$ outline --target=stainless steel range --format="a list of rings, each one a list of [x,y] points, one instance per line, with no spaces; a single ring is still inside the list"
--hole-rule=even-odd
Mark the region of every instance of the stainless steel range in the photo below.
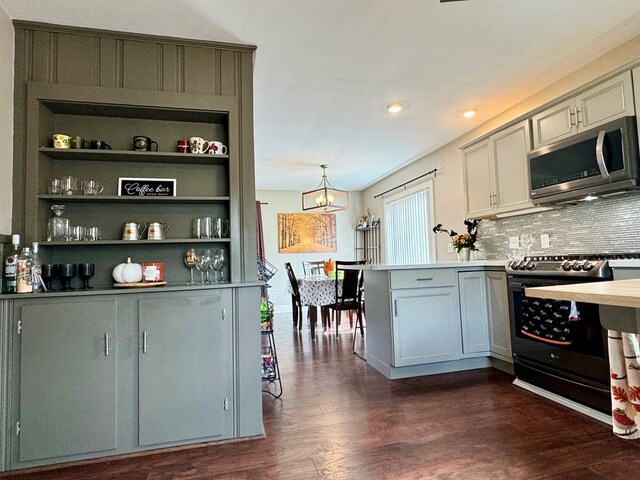
[[[508,277],[510,319],[515,375],[526,382],[556,393],[605,413],[610,411],[609,370],[606,331],[601,327],[598,305],[594,304],[551,300],[525,297],[524,288],[574,283],[612,280],[612,272],[607,260],[622,258],[640,258],[639,254],[594,254],[590,255],[545,256],[528,257],[521,261],[510,262],[506,268]]]

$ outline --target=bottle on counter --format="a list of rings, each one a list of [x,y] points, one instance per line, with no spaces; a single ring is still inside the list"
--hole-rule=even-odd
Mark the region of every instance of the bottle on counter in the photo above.
[[[31,293],[33,290],[32,276],[33,262],[33,256],[29,247],[24,247],[17,260],[17,279],[16,293]]]
[[[41,277],[41,263],[39,253],[39,242],[32,242],[32,255],[33,259],[32,274],[32,288],[34,293],[39,293],[47,290]]]
[[[17,259],[20,253],[20,234],[12,234],[12,250],[5,259],[4,266],[2,293],[16,293],[17,277]]]

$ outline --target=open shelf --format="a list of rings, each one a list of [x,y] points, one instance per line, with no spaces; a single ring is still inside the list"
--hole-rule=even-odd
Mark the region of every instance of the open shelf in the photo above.
[[[197,238],[190,238],[188,239],[175,239],[153,240],[109,240],[87,241],[42,241],[38,244],[41,246],[66,246],[70,247],[85,246],[116,245],[139,245],[162,244],[179,244],[202,243],[230,243],[230,238],[205,238],[201,239]]]
[[[140,203],[160,203],[175,204],[179,203],[196,204],[208,204],[225,203],[230,200],[230,196],[134,196],[136,197],[109,195],[39,195],[38,198],[49,202],[53,204],[60,203],[66,204],[69,203],[131,203],[135,204]]]
[[[228,163],[229,155],[194,154],[190,153],[166,152],[153,152],[126,150],[106,150],[84,149],[60,149],[45,147],[40,147],[39,152],[53,159],[64,160],[101,161],[126,162],[155,163],[177,163],[194,164],[223,165]]]

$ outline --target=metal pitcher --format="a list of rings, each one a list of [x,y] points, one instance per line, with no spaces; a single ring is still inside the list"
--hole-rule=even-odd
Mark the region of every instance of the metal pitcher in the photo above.
[[[134,222],[128,222],[124,224],[123,229],[122,240],[140,240],[147,228],[147,225],[143,224],[139,224]]]
[[[151,222],[148,224],[147,237],[150,240],[161,240],[165,239],[166,235],[169,230],[169,226],[167,223],[159,222]]]

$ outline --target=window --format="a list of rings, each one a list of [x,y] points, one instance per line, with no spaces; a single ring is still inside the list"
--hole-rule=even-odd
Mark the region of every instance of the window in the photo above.
[[[434,198],[433,193],[433,180],[430,181],[387,198],[384,202],[386,248],[386,261],[390,264],[421,264],[435,261],[435,239],[432,231]]]

